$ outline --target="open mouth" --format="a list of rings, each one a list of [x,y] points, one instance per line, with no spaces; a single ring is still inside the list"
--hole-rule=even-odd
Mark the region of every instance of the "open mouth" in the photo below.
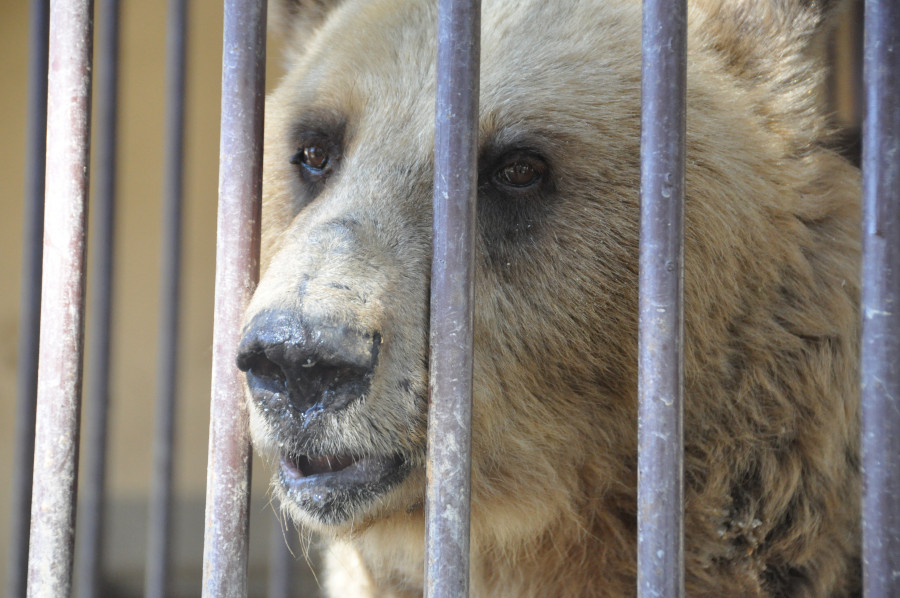
[[[283,455],[281,465],[287,472],[290,476],[298,479],[305,478],[316,475],[336,473],[344,470],[352,466],[358,462],[356,458],[348,455],[333,457],[324,456],[316,457],[312,457],[303,455],[291,457],[293,456]]]
[[[355,514],[366,509],[375,500],[403,480],[409,472],[409,467],[401,456],[359,456],[345,455],[317,456],[282,454],[279,474],[280,482],[289,499],[309,514],[327,524],[338,524],[353,518]]]

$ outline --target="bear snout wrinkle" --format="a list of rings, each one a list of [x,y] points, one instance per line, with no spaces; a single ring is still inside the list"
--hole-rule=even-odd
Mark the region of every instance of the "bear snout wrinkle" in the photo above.
[[[256,315],[246,327],[238,350],[237,367],[246,373],[249,388],[255,401],[268,408],[292,409],[300,413],[306,413],[312,409],[336,411],[341,410],[365,394],[377,362],[381,338],[380,333],[359,331],[348,325],[327,324],[285,312],[266,310]]]

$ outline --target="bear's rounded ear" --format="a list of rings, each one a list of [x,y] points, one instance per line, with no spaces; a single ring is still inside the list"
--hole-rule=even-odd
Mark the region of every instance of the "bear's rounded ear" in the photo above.
[[[800,148],[812,143],[824,132],[823,105],[825,40],[835,21],[847,8],[849,0],[692,0],[689,6],[692,16],[694,47],[719,57],[723,68],[735,76],[738,83],[759,91],[755,96],[765,105],[758,110],[766,116],[772,127],[788,140],[792,147]]]
[[[747,45],[760,45],[757,53],[777,51],[784,48],[769,48],[772,41],[783,44],[796,44],[794,50],[803,49],[803,43],[808,43],[816,36],[829,28],[836,14],[843,12],[851,2],[847,0],[694,0],[691,5],[709,18],[705,25],[713,36],[726,37],[722,41],[734,44],[735,39],[746,40]]]
[[[284,39],[286,52],[290,53],[302,50],[311,33],[322,23],[333,8],[340,4],[341,0],[274,0],[269,3],[267,24],[269,31],[278,34]]]

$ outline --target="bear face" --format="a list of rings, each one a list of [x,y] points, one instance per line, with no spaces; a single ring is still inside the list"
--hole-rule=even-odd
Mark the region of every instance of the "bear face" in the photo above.
[[[472,491],[472,593],[476,596],[628,596],[635,592],[637,294],[640,112],[640,2],[485,0],[483,7],[478,179]],[[856,550],[855,498],[845,491],[856,486],[856,341],[857,171],[829,150],[820,99],[821,70],[815,50],[826,7],[805,2],[696,1],[690,11],[685,248],[685,419],[686,581],[690,595],[839,595],[853,586],[852,563]],[[281,6],[289,40],[284,79],[267,101],[261,282],[248,309],[238,363],[247,373],[253,442],[276,466],[274,492],[297,523],[334,539],[334,585],[353,562],[357,595],[421,594],[433,172],[436,5],[408,0],[347,0],[339,3],[300,1]]]

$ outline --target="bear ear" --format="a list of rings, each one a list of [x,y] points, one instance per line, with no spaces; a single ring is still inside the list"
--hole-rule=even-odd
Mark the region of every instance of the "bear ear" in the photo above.
[[[724,69],[734,75],[737,82],[753,90],[759,101],[758,112],[766,116],[769,126],[785,138],[794,150],[813,143],[823,135],[825,122],[823,106],[825,41],[836,19],[850,3],[845,0],[694,0],[692,4],[696,37],[692,36],[704,50],[718,56]]]
[[[269,3],[268,26],[269,31],[280,35],[285,41],[285,54],[291,54],[303,50],[306,41],[315,29],[324,22],[327,16],[336,6],[340,4],[342,0],[275,0]]]
[[[807,54],[821,49],[817,45],[837,14],[850,3],[845,0],[695,0],[694,4],[705,17],[701,36],[711,39],[719,52],[729,55],[729,66],[733,69],[752,68],[759,61],[765,61],[767,56],[776,59],[795,58],[797,54]]]

